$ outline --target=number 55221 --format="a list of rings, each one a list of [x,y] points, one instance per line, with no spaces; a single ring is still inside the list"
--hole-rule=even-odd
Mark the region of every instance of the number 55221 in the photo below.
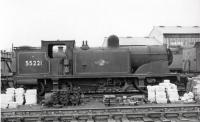
[[[42,61],[38,60],[26,60],[25,62],[25,66],[41,66],[42,65]]]

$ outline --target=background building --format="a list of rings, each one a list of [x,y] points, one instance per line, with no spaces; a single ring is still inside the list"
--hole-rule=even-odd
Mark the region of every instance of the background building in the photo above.
[[[171,71],[175,71],[182,72],[182,71],[189,72],[199,72],[200,70],[200,59],[198,55],[199,55],[199,46],[196,46],[197,43],[195,42],[200,42],[200,27],[198,26],[193,26],[189,27],[183,26],[155,26],[150,33],[149,37],[153,37],[160,41],[162,43],[167,45],[171,50],[173,54],[173,59],[172,63],[169,67]]]
[[[200,27],[198,26],[193,26],[188,27],[184,26],[155,26],[152,30],[149,35],[150,37],[154,37],[155,38],[163,43],[168,45],[168,47],[178,47],[176,46],[185,47],[193,47],[195,44],[195,42],[200,42]]]

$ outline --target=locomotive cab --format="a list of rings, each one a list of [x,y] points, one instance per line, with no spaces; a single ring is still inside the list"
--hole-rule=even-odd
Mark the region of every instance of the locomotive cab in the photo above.
[[[51,63],[50,70],[51,68],[51,75],[65,75],[72,74],[72,60],[73,50],[75,43],[75,41],[73,40],[65,41],[61,41],[57,40],[59,41],[42,41],[42,46],[41,50],[45,51],[48,55],[48,57]]]

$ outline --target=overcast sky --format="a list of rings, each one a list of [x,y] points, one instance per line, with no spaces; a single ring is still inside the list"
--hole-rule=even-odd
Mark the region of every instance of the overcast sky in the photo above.
[[[13,42],[14,46],[30,45],[31,46],[40,46],[40,40],[54,40],[61,39],[69,40],[73,39],[76,40],[76,45],[80,47],[82,40],[88,40],[90,46],[101,46],[104,38],[112,34],[115,34],[119,36],[148,36],[153,26],[163,25],[166,26],[175,26],[179,25],[184,26],[193,26],[195,25],[200,26],[200,0],[0,0],[0,42],[1,40],[0,49],[10,49]]]

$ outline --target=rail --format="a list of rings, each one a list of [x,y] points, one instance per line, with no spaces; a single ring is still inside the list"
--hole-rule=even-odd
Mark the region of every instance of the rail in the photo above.
[[[1,111],[2,122],[13,121],[21,122],[25,121],[38,121],[36,122],[43,121],[51,121],[55,122],[68,121],[96,121],[100,120],[111,121],[115,121],[119,120],[124,122],[125,121],[129,122],[130,121],[140,121],[149,122],[157,120],[165,122],[167,121],[171,121],[175,119],[179,120],[180,121],[190,121],[193,119],[197,121],[197,122],[200,121],[200,104],[155,104],[157,105],[153,105],[131,106],[112,107],[94,108],[77,108],[79,107],[71,108],[73,107],[67,108],[48,108],[42,107],[35,109],[30,110],[30,107],[28,110],[24,109],[5,109]]]

